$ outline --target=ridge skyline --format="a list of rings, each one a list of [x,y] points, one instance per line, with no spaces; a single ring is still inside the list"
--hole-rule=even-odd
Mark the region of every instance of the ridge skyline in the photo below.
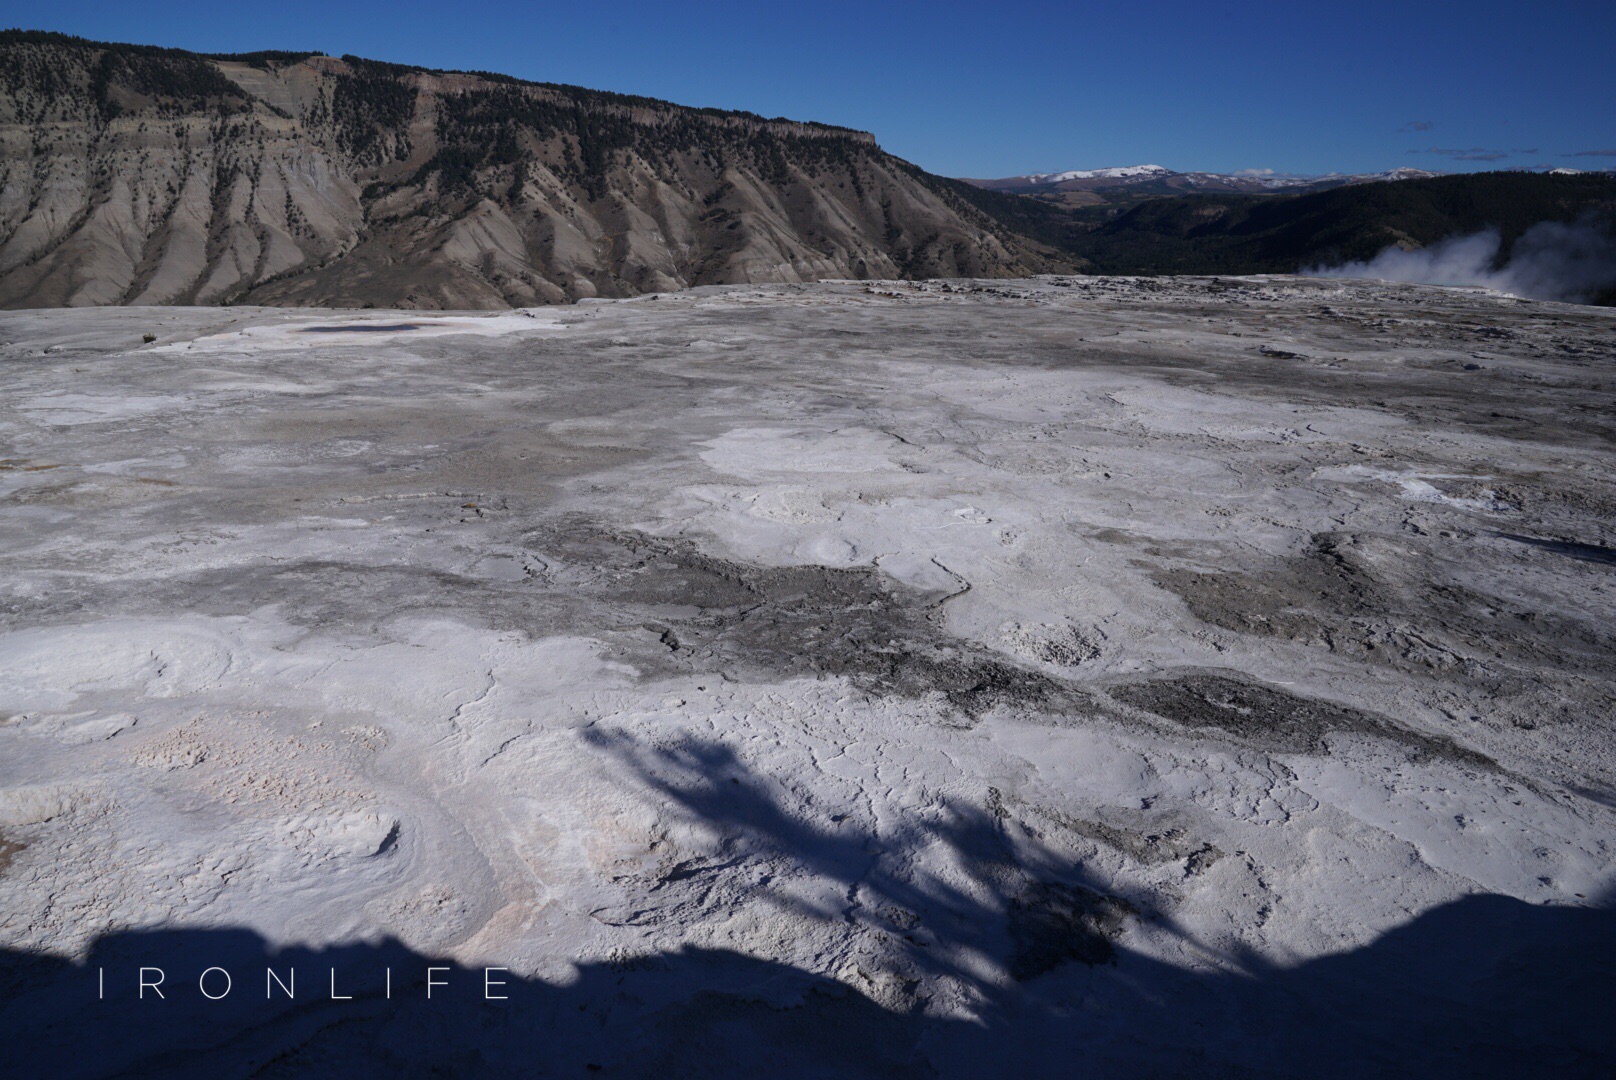
[[[801,116],[878,134],[889,151],[943,176],[1014,176],[1041,159],[1063,169],[1068,147],[1083,146],[1088,161],[1120,163],[1172,159],[1218,174],[1271,168],[1277,174],[1366,173],[1404,166],[1459,172],[1537,165],[1601,166],[1616,158],[1616,133],[1589,103],[1612,98],[1616,81],[1597,44],[1616,35],[1616,13],[1555,6],[1527,13],[1502,4],[1482,3],[1462,22],[1379,2],[1359,6],[1349,22],[1275,3],[1231,15],[1169,2],[1159,32],[1144,39],[1126,14],[1092,7],[1032,3],[1012,23],[968,6],[946,6],[934,20],[832,3],[811,26],[781,11],[737,19],[717,6],[677,12],[631,1],[602,14],[541,5],[499,14],[497,23],[453,18],[429,4],[316,6],[299,0],[220,21],[191,0],[140,13],[98,0],[63,8],[36,0],[18,0],[6,22],[108,41],[149,41],[209,54],[268,48],[311,49],[443,70],[481,71],[774,116]],[[791,62],[782,70],[776,58],[781,40],[791,41]],[[1366,80],[1371,69],[1393,77]]]

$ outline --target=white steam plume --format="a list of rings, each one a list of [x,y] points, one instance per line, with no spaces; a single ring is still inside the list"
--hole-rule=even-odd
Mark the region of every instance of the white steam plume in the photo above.
[[[1514,244],[1508,262],[1500,268],[1495,265],[1502,241],[1498,230],[1490,227],[1472,235],[1449,238],[1413,252],[1390,245],[1369,262],[1352,262],[1336,267],[1313,267],[1301,271],[1308,276],[1363,278],[1427,284],[1481,286],[1520,297],[1578,303],[1587,302],[1603,290],[1616,287],[1616,237],[1586,218],[1573,224],[1543,222],[1529,228]]]

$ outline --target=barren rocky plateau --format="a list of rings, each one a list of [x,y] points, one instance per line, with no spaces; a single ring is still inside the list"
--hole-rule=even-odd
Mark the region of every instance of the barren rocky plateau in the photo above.
[[[523,1072],[531,1075],[1118,1076],[1608,1075],[1612,1065],[1612,846],[1616,839],[1616,312],[1459,289],[1284,278],[1043,278],[742,285],[495,313],[173,308],[38,310],[0,315],[0,1003],[12,1061],[41,1075]],[[206,967],[228,969],[236,990],[218,1002],[197,993]],[[143,965],[166,971],[166,999],[136,997]],[[265,970],[294,968],[298,995],[265,994]],[[505,1001],[485,1000],[485,968],[503,968]]]

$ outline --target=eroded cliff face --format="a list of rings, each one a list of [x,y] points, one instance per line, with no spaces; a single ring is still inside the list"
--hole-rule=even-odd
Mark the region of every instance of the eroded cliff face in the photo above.
[[[867,133],[489,76],[431,72],[348,58],[273,53],[219,58],[12,31],[0,40],[0,305],[11,307],[116,304],[268,304],[480,308],[627,295],[712,283],[795,282],[828,277],[1001,276],[1061,268],[1060,256],[991,222],[934,177],[882,151]]]

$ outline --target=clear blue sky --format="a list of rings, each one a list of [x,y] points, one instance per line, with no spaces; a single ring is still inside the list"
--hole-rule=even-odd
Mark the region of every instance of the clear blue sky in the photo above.
[[[1616,0],[1445,3],[1317,2],[1231,4],[1214,0],[1084,3],[640,3],[342,2],[193,0],[4,0],[0,24],[215,52],[272,48],[316,50],[440,68],[480,69],[704,105],[831,122],[873,131],[884,147],[937,173],[989,177],[1059,169],[1142,163],[1206,170],[1365,171],[1401,166],[1451,170],[1548,165],[1616,169]]]

